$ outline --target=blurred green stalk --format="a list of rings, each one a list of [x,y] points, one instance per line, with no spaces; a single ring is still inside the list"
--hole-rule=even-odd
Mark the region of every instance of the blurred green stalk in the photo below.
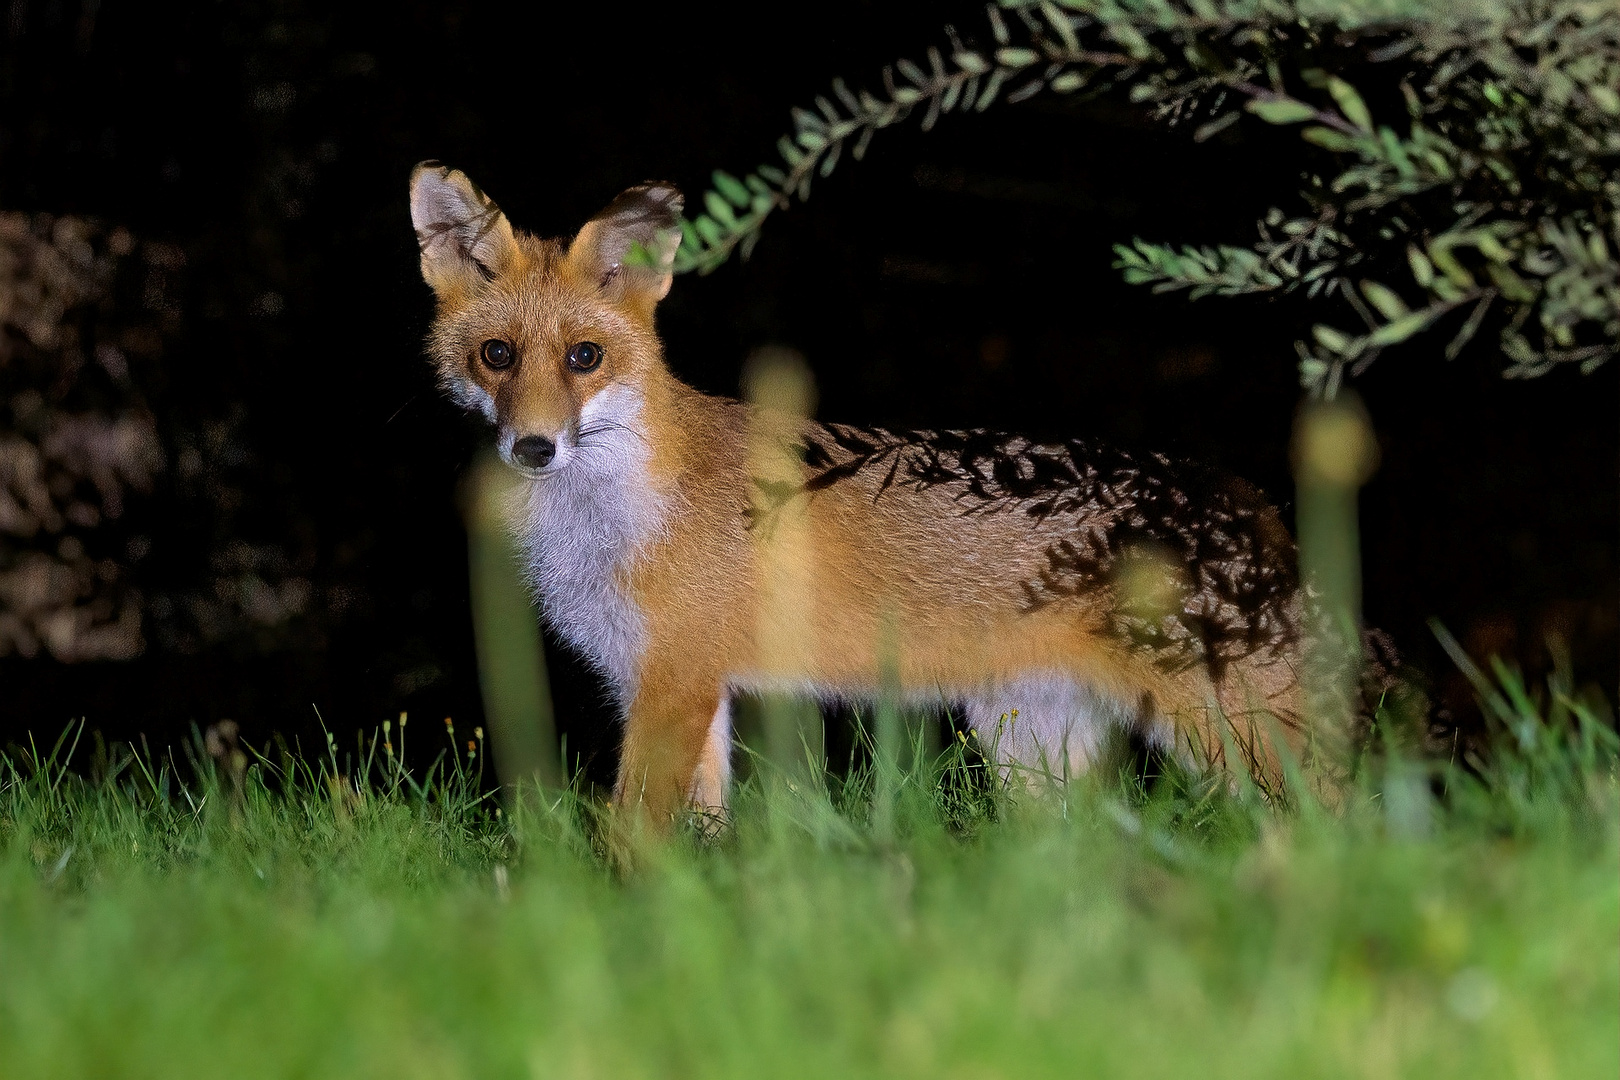
[[[804,497],[791,493],[777,505],[765,491],[769,488],[796,492],[803,479],[801,428],[815,407],[814,379],[802,356],[791,349],[768,347],[750,356],[743,377],[744,395],[754,406],[750,435],[750,472],[760,489],[754,497],[763,499],[752,529],[759,586],[756,638],[760,671],[792,686],[815,652],[815,598],[812,588],[814,558]],[[787,775],[798,774],[808,781],[819,782],[825,770],[823,724],[817,703],[782,690],[761,693],[765,756]]]
[[[561,781],[552,705],[536,613],[519,570],[519,556],[504,522],[503,505],[520,479],[490,451],[477,457],[467,476],[465,511],[469,555],[470,597],[486,725],[490,730],[497,773],[503,786],[510,787],[536,781],[545,786],[557,786]]]
[[[1341,756],[1349,726],[1358,706],[1361,653],[1361,589],[1358,511],[1358,492],[1377,466],[1377,443],[1364,408],[1354,394],[1341,393],[1333,402],[1309,401],[1298,414],[1293,448],[1297,489],[1297,529],[1301,580],[1314,595],[1321,622],[1309,629],[1305,676],[1312,734],[1320,751]]]

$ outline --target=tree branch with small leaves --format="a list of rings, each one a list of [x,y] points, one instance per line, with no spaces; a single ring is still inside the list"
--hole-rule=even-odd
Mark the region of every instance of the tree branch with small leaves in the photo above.
[[[741,178],[717,171],[697,217],[683,221],[675,271],[709,273],[736,255],[749,256],[769,215],[809,198],[813,178],[830,176],[845,155],[860,161],[877,133],[920,115],[924,131],[952,112],[984,112],[997,102],[1017,103],[1042,92],[1099,94],[1120,88],[1171,127],[1194,123],[1193,139],[1204,141],[1245,120],[1298,129],[1309,182],[1300,195],[1305,212],[1270,211],[1253,246],[1164,246],[1139,239],[1116,246],[1116,265],[1128,281],[1198,297],[1274,293],[1343,301],[1358,325],[1351,330],[1320,322],[1298,347],[1302,385],[1327,398],[1382,354],[1460,313],[1444,353],[1453,358],[1495,317],[1508,377],[1533,377],[1567,364],[1589,373],[1614,356],[1620,336],[1620,214],[1620,7],[1577,0],[1519,0],[1495,5],[1440,0],[1003,0],[987,10],[988,40],[979,46],[946,29],[949,45],[882,69],[880,91],[852,91],[841,78],[810,107],[792,110],[793,130],[777,141],[780,163],[762,165]],[[1348,74],[1399,94],[1406,116],[1381,122]]]

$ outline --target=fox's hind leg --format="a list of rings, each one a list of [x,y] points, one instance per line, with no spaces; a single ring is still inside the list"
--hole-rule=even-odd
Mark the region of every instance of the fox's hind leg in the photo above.
[[[1282,659],[1231,665],[1204,692],[1205,706],[1188,709],[1182,726],[1197,757],[1205,763],[1220,765],[1231,771],[1245,770],[1268,800],[1289,799],[1289,783],[1303,779],[1321,802],[1332,808],[1341,800],[1341,765],[1332,732],[1317,731],[1309,723],[1296,667]]]

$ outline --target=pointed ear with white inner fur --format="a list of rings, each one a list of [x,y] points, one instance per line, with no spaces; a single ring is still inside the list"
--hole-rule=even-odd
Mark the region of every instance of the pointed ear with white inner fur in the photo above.
[[[424,279],[441,296],[448,290],[470,287],[497,277],[517,250],[511,226],[496,204],[462,172],[431,161],[418,164],[411,175],[410,200],[412,220],[421,253],[421,268]]]
[[[650,307],[667,294],[672,284],[674,255],[680,243],[679,216],[685,202],[679,190],[669,183],[651,182],[627,189],[582,228],[569,247],[568,262],[612,301],[637,303]],[[630,257],[636,244],[652,258],[652,266]]]

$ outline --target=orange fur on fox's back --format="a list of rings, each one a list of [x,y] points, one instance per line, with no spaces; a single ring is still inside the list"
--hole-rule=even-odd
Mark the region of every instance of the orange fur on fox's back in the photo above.
[[[1221,762],[1229,745],[1273,788],[1281,781],[1277,729],[1297,756],[1308,752],[1299,679],[1303,612],[1292,541],[1272,508],[1248,485],[1193,464],[1133,455],[1081,439],[1051,445],[980,431],[893,431],[795,421],[687,388],[666,368],[653,309],[668,290],[680,195],[664,184],[629,189],[567,243],[522,235],[464,175],[429,162],[412,175],[412,216],[439,307],[429,345],[447,393],[494,423],[501,456],[528,478],[510,512],[530,576],[551,626],[604,673],[619,697],[625,725],[617,800],[641,805],[661,822],[684,806],[723,807],[729,774],[731,695],[780,688],[825,698],[871,699],[889,657],[907,697],[952,706],[1006,765],[1065,775],[1084,768],[1109,728],[1124,727],[1167,749]]]

